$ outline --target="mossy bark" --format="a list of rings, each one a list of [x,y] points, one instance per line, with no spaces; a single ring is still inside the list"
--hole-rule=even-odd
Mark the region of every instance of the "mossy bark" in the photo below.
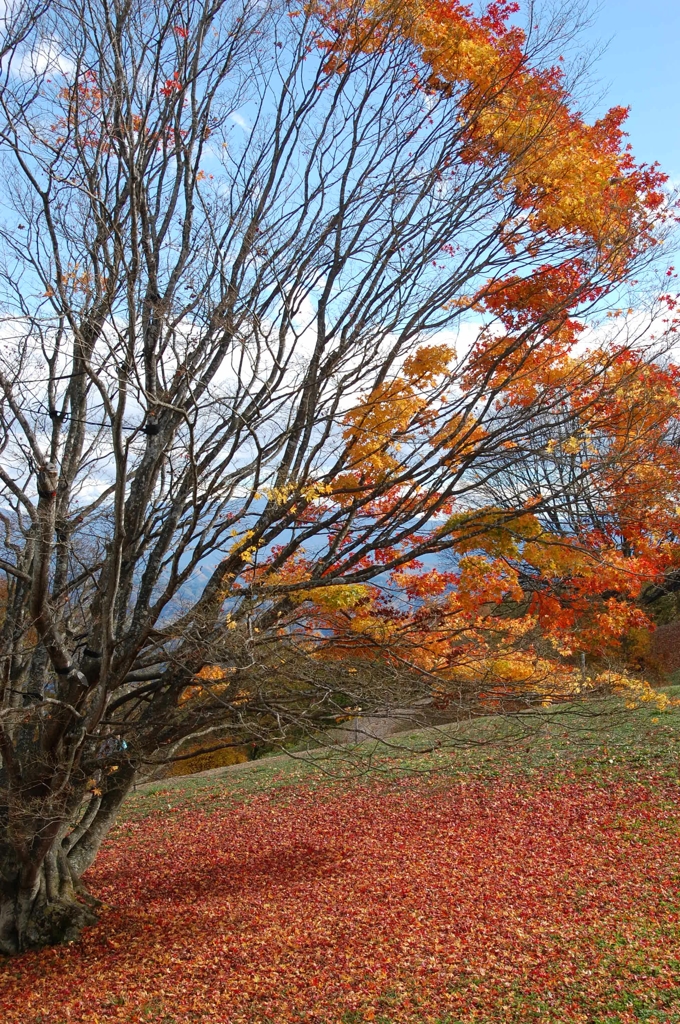
[[[125,766],[102,796],[93,798],[75,823],[64,823],[47,851],[38,862],[26,855],[26,845],[19,848],[6,839],[0,848],[0,954],[14,955],[28,950],[78,940],[84,927],[95,924],[100,903],[86,889],[81,878],[93,862],[103,841],[116,819],[120,806],[132,783],[135,771]]]

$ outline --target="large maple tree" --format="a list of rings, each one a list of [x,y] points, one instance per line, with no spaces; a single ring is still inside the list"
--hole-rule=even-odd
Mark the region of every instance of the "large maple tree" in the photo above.
[[[0,233],[3,330],[0,364],[4,602],[0,728],[0,949],[7,953],[76,936],[93,915],[82,881],[137,774],[181,755],[188,742],[218,746],[318,730],[349,714],[492,704],[504,694],[544,699],[587,687],[573,647],[576,633],[617,644],[630,627],[645,629],[636,593],[672,564],[678,464],[672,439],[678,384],[675,368],[643,358],[630,340],[583,350],[583,324],[656,256],[670,214],[659,169],[636,164],[625,142],[621,108],[590,125],[576,109],[558,51],[568,29],[564,18],[522,31],[514,4],[492,3],[479,15],[457,3],[240,3],[236,0],[132,0],[122,6],[63,0],[15,26],[7,8],[0,115],[0,143],[6,184]],[[526,477],[532,465],[547,474],[543,490]],[[648,694],[619,673],[611,683]],[[632,479],[654,494],[653,510]]]

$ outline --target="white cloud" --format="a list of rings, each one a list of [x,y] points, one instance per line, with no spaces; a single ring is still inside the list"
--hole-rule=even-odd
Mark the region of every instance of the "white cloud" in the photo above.
[[[75,64],[65,53],[61,42],[55,38],[49,38],[42,41],[31,50],[24,50],[19,56],[17,63],[12,66],[12,72],[18,77],[27,81],[42,75],[51,73],[70,77],[75,71]]]
[[[236,112],[229,113],[229,118],[237,125],[250,134],[252,127],[245,117],[243,117],[240,113]]]

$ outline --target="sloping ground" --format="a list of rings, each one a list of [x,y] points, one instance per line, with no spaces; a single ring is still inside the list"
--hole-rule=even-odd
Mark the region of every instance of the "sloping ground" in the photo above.
[[[8,1024],[123,1021],[171,1024],[241,1024],[400,1022],[580,1022],[680,1022],[680,787],[674,746],[680,737],[680,715],[640,712],[580,737],[561,720],[547,735],[527,741],[511,731],[515,749],[480,746],[469,756],[434,750],[416,759],[422,774],[413,774],[414,760],[386,762],[387,750],[376,751],[377,766],[392,770],[381,782],[326,781],[299,761],[256,762],[251,770],[221,769],[220,776],[138,793],[91,875],[91,887],[108,904],[100,922],[78,945],[31,954],[1,966],[0,1019]]]

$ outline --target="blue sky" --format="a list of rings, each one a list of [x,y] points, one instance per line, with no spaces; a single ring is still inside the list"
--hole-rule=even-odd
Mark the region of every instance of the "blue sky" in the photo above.
[[[644,162],[659,161],[663,169],[676,183],[680,184],[680,0],[603,0],[593,16],[593,22],[585,37],[587,41],[609,43],[597,66],[597,76],[602,87],[606,88],[605,106],[622,105],[631,107],[628,130],[636,158]]]

